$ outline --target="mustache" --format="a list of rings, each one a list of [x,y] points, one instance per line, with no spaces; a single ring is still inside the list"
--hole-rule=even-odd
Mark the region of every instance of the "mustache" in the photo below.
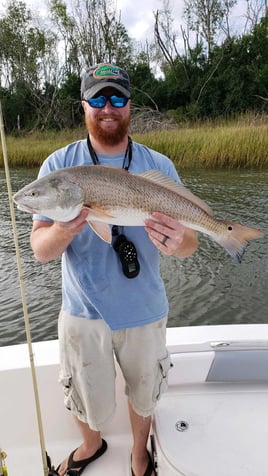
[[[115,120],[121,119],[121,116],[115,113],[108,113],[100,112],[98,116],[97,117],[98,120],[105,119],[117,119]]]

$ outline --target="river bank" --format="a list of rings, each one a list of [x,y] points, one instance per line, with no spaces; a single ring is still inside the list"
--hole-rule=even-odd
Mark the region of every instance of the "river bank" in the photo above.
[[[228,123],[215,125],[209,123],[149,132],[142,134],[133,134],[132,138],[170,157],[178,167],[188,169],[197,167],[206,168],[253,168],[260,169],[268,167],[268,124],[262,121],[256,124],[238,121],[232,124]],[[86,134],[84,126],[74,130],[52,131],[37,132],[7,137],[8,156],[10,167],[39,167],[45,158],[55,150],[79,139],[85,138]],[[0,167],[3,167],[3,156],[0,148]]]

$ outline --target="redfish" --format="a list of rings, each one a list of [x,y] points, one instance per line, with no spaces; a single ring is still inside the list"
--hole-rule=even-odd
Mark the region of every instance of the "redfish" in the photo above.
[[[150,170],[140,174],[132,174],[120,169],[97,165],[99,166],[78,166],[59,169],[27,185],[15,194],[13,198],[19,209],[27,212],[40,214],[56,221],[69,221],[77,217],[83,208],[88,208],[89,214],[87,219],[89,224],[98,236],[107,242],[111,243],[111,230],[109,225],[134,226],[144,226],[146,219],[151,218],[153,212],[161,212],[175,219],[180,223],[185,226],[207,235],[220,245],[233,257],[240,263],[248,241],[264,236],[261,230],[240,225],[231,221],[220,220],[213,217],[213,213],[207,204],[182,185],[157,170]]]

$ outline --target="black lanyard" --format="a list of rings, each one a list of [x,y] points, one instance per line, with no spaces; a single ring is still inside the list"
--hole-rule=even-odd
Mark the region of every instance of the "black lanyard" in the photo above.
[[[131,163],[132,157],[132,140],[129,135],[128,138],[128,144],[125,153],[122,168],[127,171],[128,171]],[[96,153],[91,143],[90,138],[88,133],[87,140],[87,144],[90,155],[94,165],[98,165],[101,163],[100,162]]]
[[[140,270],[140,265],[138,259],[137,251],[134,244],[128,240],[123,233],[123,227],[121,227],[121,233],[119,233],[119,226],[113,225],[112,227],[113,245],[114,250],[119,254],[120,261],[122,266],[122,270],[124,274],[127,278],[135,278],[139,274]],[[122,168],[127,171],[130,166],[132,158],[132,141],[129,135],[128,138],[128,144],[125,153]],[[87,139],[87,144],[90,155],[94,165],[99,165],[100,162],[96,153],[94,150],[90,140],[89,133]]]

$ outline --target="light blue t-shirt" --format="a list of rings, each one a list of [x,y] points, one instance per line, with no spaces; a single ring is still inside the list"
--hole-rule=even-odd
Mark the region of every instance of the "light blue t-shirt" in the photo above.
[[[82,232],[75,237],[62,255],[62,309],[72,315],[89,319],[103,318],[111,329],[115,330],[148,324],[165,317],[168,313],[168,303],[164,286],[160,273],[159,254],[157,249],[152,243],[143,227],[120,227],[119,232],[124,234],[128,240],[133,242],[137,250],[140,267],[140,272],[137,277],[130,279],[123,274],[122,267],[118,254],[111,245],[100,239],[89,226],[85,226]],[[39,172],[39,177],[59,168],[82,165],[93,165],[88,149],[86,139],[71,144],[55,152],[46,159]],[[167,157],[140,144],[133,142],[132,160],[128,172],[137,174],[152,169],[157,169],[170,176],[180,183],[180,179],[173,164]],[[112,156],[98,155],[100,164],[121,168],[123,164],[124,153]],[[48,218],[35,214],[33,219],[48,220]]]

